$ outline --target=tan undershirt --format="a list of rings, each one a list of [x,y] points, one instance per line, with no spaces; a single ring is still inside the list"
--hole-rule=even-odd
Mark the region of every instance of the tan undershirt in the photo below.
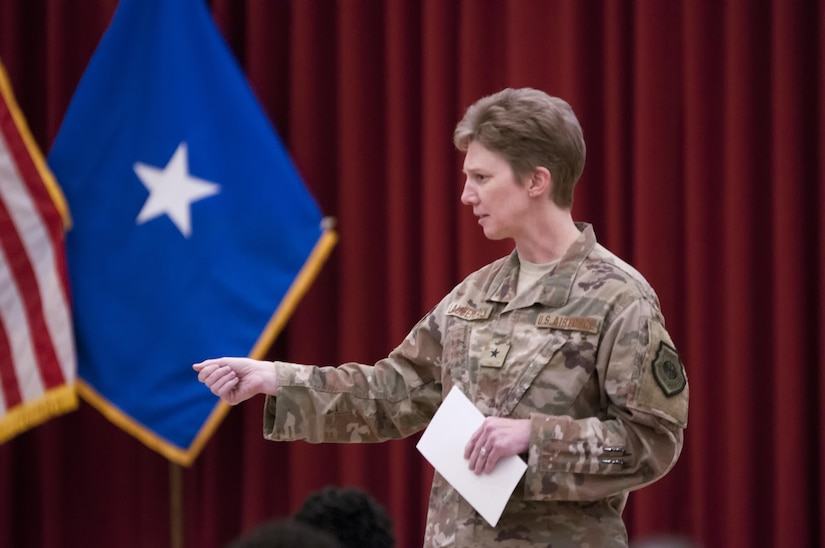
[[[539,264],[520,259],[520,268],[517,286],[517,294],[520,294],[533,285],[539,278],[548,273],[559,263],[558,259],[552,262]]]

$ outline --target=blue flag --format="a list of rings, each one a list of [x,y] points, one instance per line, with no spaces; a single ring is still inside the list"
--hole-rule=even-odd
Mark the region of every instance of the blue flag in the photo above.
[[[335,235],[304,186],[282,144],[256,100],[240,68],[219,33],[203,0],[122,0],[77,88],[47,160],[64,192],[74,224],[67,236],[67,254],[78,354],[79,393],[110,420],[174,462],[190,465],[228,409],[199,382],[190,365],[206,358],[233,355],[262,357],[335,244]]]

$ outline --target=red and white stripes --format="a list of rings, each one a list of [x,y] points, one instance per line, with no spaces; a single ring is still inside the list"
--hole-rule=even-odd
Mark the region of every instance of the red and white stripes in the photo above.
[[[4,71],[0,65],[0,219],[0,443],[58,414],[74,409],[77,405],[74,384],[77,366],[66,272],[63,226],[66,218],[65,203],[17,106]]]

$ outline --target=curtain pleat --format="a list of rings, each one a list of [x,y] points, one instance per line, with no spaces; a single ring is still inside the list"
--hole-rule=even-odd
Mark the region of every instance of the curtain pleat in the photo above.
[[[771,261],[774,273],[771,295],[775,307],[771,316],[773,326],[773,406],[775,410],[773,425],[774,452],[772,482],[775,494],[775,522],[785,525],[792,532],[773,530],[774,543],[804,544],[816,529],[816,518],[807,510],[817,504],[816,492],[799,492],[799,486],[806,483],[808,473],[823,461],[810,451],[787,451],[782,448],[806,448],[811,430],[818,423],[810,416],[820,394],[813,389],[804,364],[816,363],[816,352],[806,341],[817,339],[815,310],[807,311],[805,305],[809,298],[800,288],[813,287],[821,274],[812,269],[807,257],[809,249],[816,249],[815,222],[817,211],[810,196],[788,189],[802,189],[807,179],[817,177],[808,159],[816,156],[816,127],[808,121],[816,108],[817,91],[814,86],[797,87],[808,69],[804,62],[806,49],[816,42],[817,11],[812,4],[774,1],[771,7],[773,12],[771,44],[772,100],[771,108],[773,165],[770,173],[773,228],[770,246],[774,251]]]
[[[690,419],[682,458],[665,479],[632,494],[624,516],[632,539],[676,533],[710,547],[825,546],[825,373],[825,281],[825,1],[719,0],[609,2],[596,0],[446,0],[347,2],[328,0],[210,0],[211,13],[322,211],[336,221],[340,242],[266,356],[270,358],[327,366],[349,361],[372,363],[385,356],[420,318],[468,273],[512,250],[511,241],[487,242],[470,210],[460,203],[463,158],[452,146],[452,129],[472,101],[505,87],[535,86],[569,101],[581,120],[587,143],[587,166],[575,194],[574,217],[593,224],[600,242],[642,271],[657,291],[671,333],[685,363],[691,385]],[[418,436],[383,444],[345,445],[267,442],[261,437],[263,395],[232,409],[191,468],[181,469],[182,492],[171,493],[172,465],[84,405],[0,446],[0,546],[31,547],[100,546],[168,546],[174,527],[181,526],[185,546],[216,548],[266,519],[290,515],[309,493],[330,484],[362,486],[391,511],[400,548],[421,546],[432,470],[415,448]],[[56,1],[3,0],[0,4],[0,54],[35,139],[47,153],[78,82],[117,5],[116,0]],[[183,513],[175,516],[169,501],[178,493],[183,499]]]
[[[818,351],[812,363],[817,364],[811,367],[811,384],[817,393],[814,424],[810,431],[820,433],[825,429],[825,400],[822,396],[825,392],[825,374],[822,370],[821,364],[825,363],[825,338],[822,334],[825,323],[825,278],[822,274],[825,270],[825,189],[825,7],[820,0],[815,20],[819,23],[815,29],[818,48],[818,65],[810,71],[817,76],[816,95],[818,99],[815,110],[818,114],[809,113],[809,119],[815,124],[816,144],[814,156],[808,160],[816,165],[816,173],[811,177],[815,190],[811,192],[811,201],[816,207],[817,230],[814,237],[814,251],[810,252],[812,268],[816,273],[817,283],[807,290],[818,295],[818,299],[810,295],[814,307],[818,306],[814,323],[811,328],[815,333],[813,340],[819,341],[815,346]],[[819,480],[812,482],[817,494],[813,507],[814,523],[825,524],[825,473],[822,469],[822,462],[825,458],[825,436],[815,435],[818,443],[809,440],[805,447],[819,457],[813,473]],[[825,527],[820,526],[811,535],[811,541],[825,547]],[[809,301],[806,307],[812,306]]]
[[[722,482],[706,480],[719,474],[719,457],[724,437],[721,433],[719,404],[727,395],[721,382],[724,341],[717,335],[724,332],[722,306],[724,292],[722,274],[724,213],[722,203],[724,148],[723,116],[725,111],[723,88],[724,65],[718,59],[723,50],[724,24],[722,3],[710,2],[687,2],[682,26],[684,45],[684,148],[683,152],[684,222],[683,232],[685,268],[684,286],[677,288],[683,292],[685,339],[682,346],[683,358],[690,367],[691,398],[689,423],[682,459],[682,498],[687,502],[682,513],[695,537],[704,540],[707,546],[721,545],[716,532],[725,530],[725,523],[716,512],[708,512],[709,501],[722,501]],[[743,546],[749,546],[744,538]]]

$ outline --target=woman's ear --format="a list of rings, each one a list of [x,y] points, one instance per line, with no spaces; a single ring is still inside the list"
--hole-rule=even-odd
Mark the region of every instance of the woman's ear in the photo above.
[[[529,196],[538,196],[549,192],[552,184],[552,176],[548,169],[540,166],[533,171],[529,179],[527,187]]]

